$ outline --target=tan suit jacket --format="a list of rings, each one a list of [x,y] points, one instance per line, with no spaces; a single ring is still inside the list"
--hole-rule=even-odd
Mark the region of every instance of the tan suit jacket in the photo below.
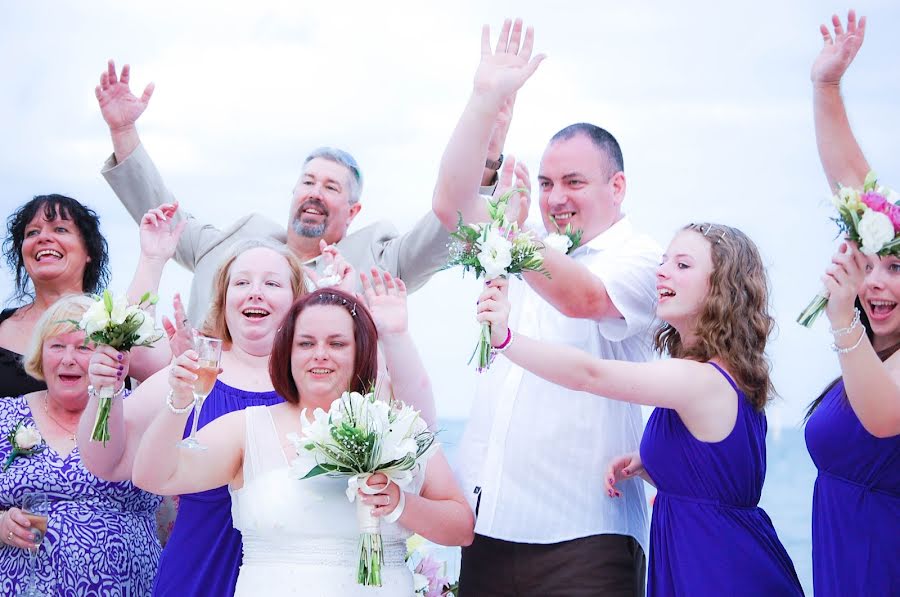
[[[447,262],[449,236],[433,212],[429,211],[410,231],[401,234],[389,223],[380,221],[349,234],[337,244],[338,251],[360,272],[367,272],[374,266],[387,271],[403,280],[411,292],[418,289]],[[179,242],[175,256],[177,262],[194,273],[187,315],[195,327],[201,324],[208,307],[213,278],[219,265],[237,241],[252,238],[266,238],[282,245],[286,244],[286,228],[257,213],[244,216],[225,230],[221,230],[181,208],[181,217],[187,218],[188,224]],[[107,160],[102,170],[103,176],[136,222],[150,209],[175,200],[144,147],[140,144],[128,158],[118,163],[114,155]]]

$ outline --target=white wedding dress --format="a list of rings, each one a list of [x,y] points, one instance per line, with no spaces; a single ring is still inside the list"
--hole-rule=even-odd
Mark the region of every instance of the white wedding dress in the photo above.
[[[238,576],[235,595],[243,597],[275,597],[283,595],[297,595],[307,597],[353,597],[410,596],[414,594],[412,576],[405,563],[407,530],[397,524],[381,523],[384,552],[381,587],[367,587],[356,584],[359,555],[356,504],[349,502],[345,494],[348,479],[322,476],[300,481],[296,470],[291,469],[268,408],[260,406],[246,408],[246,441],[243,467],[244,487],[231,491],[234,527],[243,535],[243,562]],[[421,470],[406,491],[420,492],[425,473]],[[316,464],[312,454],[303,454],[299,463],[306,472]]]

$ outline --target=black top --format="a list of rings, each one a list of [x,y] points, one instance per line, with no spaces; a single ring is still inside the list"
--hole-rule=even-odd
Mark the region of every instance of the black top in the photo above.
[[[0,397],[13,397],[40,390],[46,389],[46,384],[29,376],[23,369],[23,355],[4,348],[0,346]],[[0,324],[14,314],[17,308],[11,308],[0,311]]]

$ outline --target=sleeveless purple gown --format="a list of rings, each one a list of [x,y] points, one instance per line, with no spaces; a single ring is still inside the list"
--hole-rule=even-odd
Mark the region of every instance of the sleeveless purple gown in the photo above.
[[[812,551],[814,591],[817,597],[834,597],[852,595],[900,595],[900,435],[887,438],[877,438],[866,431],[852,409],[845,392],[843,381],[839,381],[826,395],[807,423],[805,434],[808,450],[818,470],[813,499],[812,526]]]
[[[758,505],[766,471],[766,419],[764,414],[755,410],[727,373],[711,362],[736,390],[738,409],[734,429],[723,441],[712,443],[696,440],[673,409],[656,408],[650,417],[642,439],[640,452],[644,467],[659,488],[652,513],[647,595],[652,596],[791,596],[804,594],[791,560],[779,540],[768,516]]]
[[[242,556],[241,534],[233,526],[231,514],[231,498],[226,485],[203,492],[180,496],[178,513],[171,536],[159,559],[159,569],[153,591],[154,596],[167,597],[196,597],[233,595]],[[275,392],[250,392],[229,386],[218,380],[203,405],[198,424],[199,429],[220,416],[252,406],[276,404],[284,400]],[[194,415],[190,415],[185,428],[184,437],[189,434]]]

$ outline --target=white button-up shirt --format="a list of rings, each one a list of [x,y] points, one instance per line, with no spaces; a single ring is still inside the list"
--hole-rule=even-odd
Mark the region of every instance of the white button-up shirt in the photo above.
[[[569,390],[542,379],[514,365],[500,355],[480,379],[461,448],[461,479],[473,509],[478,506],[475,533],[512,542],[547,544],[600,534],[633,535],[648,554],[648,518],[642,482],[637,478],[618,483],[623,497],[611,499],[604,490],[604,474],[612,458],[638,449],[642,428],[641,406],[606,399],[589,393]],[[651,238],[636,233],[627,218],[622,218],[605,232],[570,254],[601,280],[623,319],[590,320],[569,318],[561,314],[523,282],[512,279],[509,290],[512,307],[509,327],[526,336],[579,348],[601,358],[642,362],[652,358],[651,337],[655,319],[656,288],[655,273],[662,251]]]

